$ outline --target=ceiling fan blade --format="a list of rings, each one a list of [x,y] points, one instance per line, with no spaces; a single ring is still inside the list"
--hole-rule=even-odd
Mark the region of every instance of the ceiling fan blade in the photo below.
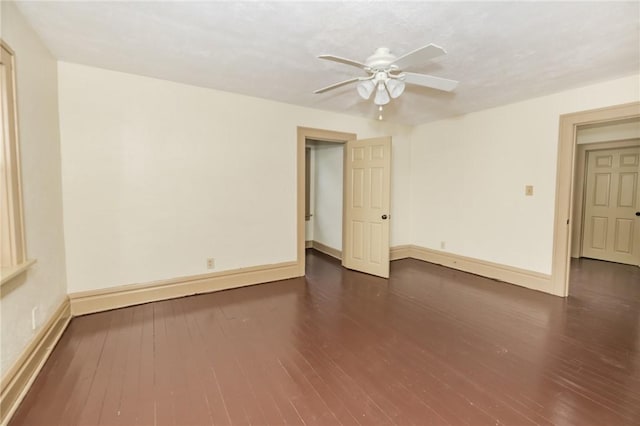
[[[361,80],[359,79],[361,78],[358,77],[339,82],[323,88],[314,91],[315,94],[319,94],[336,88]]]
[[[368,68],[367,67],[366,65],[356,61],[336,56],[332,55],[319,55],[318,58],[332,61],[345,64],[364,69]]]
[[[407,83],[431,88],[435,89],[449,92],[454,90],[457,86],[459,82],[457,81],[433,76],[424,74],[405,72],[403,72],[399,77]]]
[[[406,54],[396,59],[391,65],[396,65],[398,69],[403,70],[415,65],[418,65],[436,57],[446,54],[446,51],[442,48],[433,44],[429,44]]]

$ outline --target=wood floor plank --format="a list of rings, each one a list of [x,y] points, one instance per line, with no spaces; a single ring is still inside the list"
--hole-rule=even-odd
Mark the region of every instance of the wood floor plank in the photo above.
[[[217,378],[211,364],[211,361],[207,355],[207,343],[209,336],[201,332],[195,317],[194,312],[198,310],[197,299],[193,298],[185,298],[176,300],[178,306],[182,313],[188,332],[191,342],[198,345],[199,350],[193,352],[193,358],[190,363],[191,367],[192,380],[197,383],[201,393],[205,399],[212,425],[217,425],[228,424],[231,422],[222,396]],[[190,351],[190,346],[185,342],[182,347],[187,351]],[[208,305],[205,310],[209,308]]]
[[[154,337],[153,341],[154,345],[154,358],[155,362],[154,369],[154,401],[154,425],[175,425],[179,419],[176,417],[175,400],[173,397],[177,383],[174,382],[177,377],[173,363],[173,356],[172,347],[174,343],[169,341],[169,334],[167,328],[167,320],[170,315],[168,307],[169,301],[163,301],[154,304]]]
[[[74,318],[11,421],[11,425],[367,425],[511,425],[524,426],[560,424],[591,425],[640,425],[640,268],[584,259],[572,261],[570,297],[563,299],[419,261],[405,260],[393,262],[389,281],[343,269],[336,260],[311,250],[307,252],[307,277],[154,303]]]
[[[152,323],[148,311],[152,309],[150,304],[135,306],[131,311],[132,319],[129,324],[130,330],[126,354],[126,362],[122,369],[123,376],[120,381],[120,389],[118,393],[117,381],[113,380],[110,394],[115,398],[105,402],[100,420],[100,424],[119,425],[151,424],[153,420],[153,404],[145,403],[146,392],[139,392],[143,389],[153,389],[153,379],[149,380],[148,374],[153,367],[153,356],[145,352],[145,331]],[[146,419],[146,423],[140,421],[141,417]]]
[[[213,301],[208,295],[204,295],[198,302],[204,302],[204,306],[200,303],[196,311],[196,318],[201,335],[204,336],[205,352],[209,361],[205,367],[205,371],[212,375],[221,395],[225,412],[229,419],[231,424],[250,425],[250,420],[245,410],[246,389],[241,376],[238,373],[235,359],[230,350],[230,346],[234,342],[229,340],[220,327],[218,322],[227,321],[214,303],[206,303]]]
[[[50,405],[43,424],[62,424],[66,423],[76,424],[84,408],[96,375],[103,372],[99,371],[100,361],[107,338],[111,329],[111,324],[118,320],[112,315],[103,314],[88,320],[94,325],[84,334],[67,372],[58,385],[58,390],[51,389],[49,398],[53,398]],[[61,401],[56,401],[55,392],[62,394],[68,393],[68,397]]]
[[[119,381],[110,381],[114,374],[117,374],[115,365],[123,356],[125,349],[126,337],[122,331],[131,315],[131,310],[113,316],[109,329],[103,342],[100,348],[100,353],[95,366],[90,365],[94,373],[90,381],[87,379],[87,386],[83,386],[83,393],[85,396],[81,404],[68,407],[70,411],[69,416],[73,424],[96,425],[100,423],[100,417],[110,383],[115,387],[119,387],[122,383]]]
[[[126,386],[136,387],[137,383],[131,381],[130,378],[136,378],[138,372],[133,370],[133,366],[129,366],[130,358],[130,353],[135,344],[139,342],[139,335],[136,330],[140,327],[138,323],[134,323],[135,313],[138,309],[130,309],[121,313],[122,322],[119,327],[118,332],[119,336],[118,349],[114,357],[112,367],[107,379],[107,385],[103,398],[97,424],[104,425],[113,425],[118,423],[122,413],[121,401]],[[93,424],[93,422],[80,422],[86,424]],[[134,353],[135,356],[139,355]]]
[[[201,339],[192,339],[182,306],[185,301],[178,299],[169,301],[169,306],[171,314],[171,322],[167,325],[173,352],[172,368],[176,374],[180,386],[174,388],[173,397],[175,401],[177,424],[187,425],[212,424],[211,411],[204,388],[201,371],[201,354],[203,350],[203,345]]]
[[[234,336],[236,356],[241,357],[245,360],[242,364],[244,375],[250,384],[256,402],[259,406],[264,416],[264,421],[268,424],[303,424],[302,420],[298,415],[296,410],[292,407],[288,397],[284,395],[281,388],[277,384],[279,380],[273,378],[271,373],[276,368],[268,362],[278,359],[281,352],[273,348],[271,342],[266,341],[264,335],[261,331],[258,319],[260,315],[260,304],[252,309],[247,309],[241,312],[242,320],[229,322],[227,333]]]

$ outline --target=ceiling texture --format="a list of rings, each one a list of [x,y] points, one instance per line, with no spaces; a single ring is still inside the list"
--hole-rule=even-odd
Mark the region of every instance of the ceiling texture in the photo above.
[[[314,108],[371,118],[377,118],[377,108],[372,101],[359,98],[354,83],[323,94],[313,94],[314,90],[342,80],[367,74],[358,68],[317,59],[319,54],[333,54],[362,62],[379,47],[387,47],[398,56],[430,43],[442,46],[449,53],[409,70],[461,81],[456,91],[449,93],[408,85],[405,93],[385,107],[385,120],[415,125],[616,78],[640,73],[640,2],[285,2],[265,1],[243,2],[42,2],[18,2],[18,7],[55,56],[60,60],[174,81]]]

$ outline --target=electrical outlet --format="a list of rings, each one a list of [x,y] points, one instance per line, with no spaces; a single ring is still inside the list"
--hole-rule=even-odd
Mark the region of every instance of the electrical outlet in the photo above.
[[[446,249],[446,243],[445,241],[441,241],[440,246],[441,249]]]
[[[32,330],[35,330],[37,326],[37,314],[38,308],[37,306],[32,308],[32,316],[31,314],[32,320]]]
[[[533,185],[526,185],[525,188],[525,196],[533,196]]]
[[[215,267],[215,262],[214,258],[208,258],[206,262],[207,268],[208,269],[214,269]]]

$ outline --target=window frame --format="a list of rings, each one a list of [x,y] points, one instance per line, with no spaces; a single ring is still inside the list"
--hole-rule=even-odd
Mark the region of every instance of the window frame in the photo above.
[[[21,169],[15,63],[15,52],[0,38],[0,146],[0,178],[2,182],[0,189],[0,251],[0,285],[5,284],[28,269],[36,261],[27,259],[24,221]]]

